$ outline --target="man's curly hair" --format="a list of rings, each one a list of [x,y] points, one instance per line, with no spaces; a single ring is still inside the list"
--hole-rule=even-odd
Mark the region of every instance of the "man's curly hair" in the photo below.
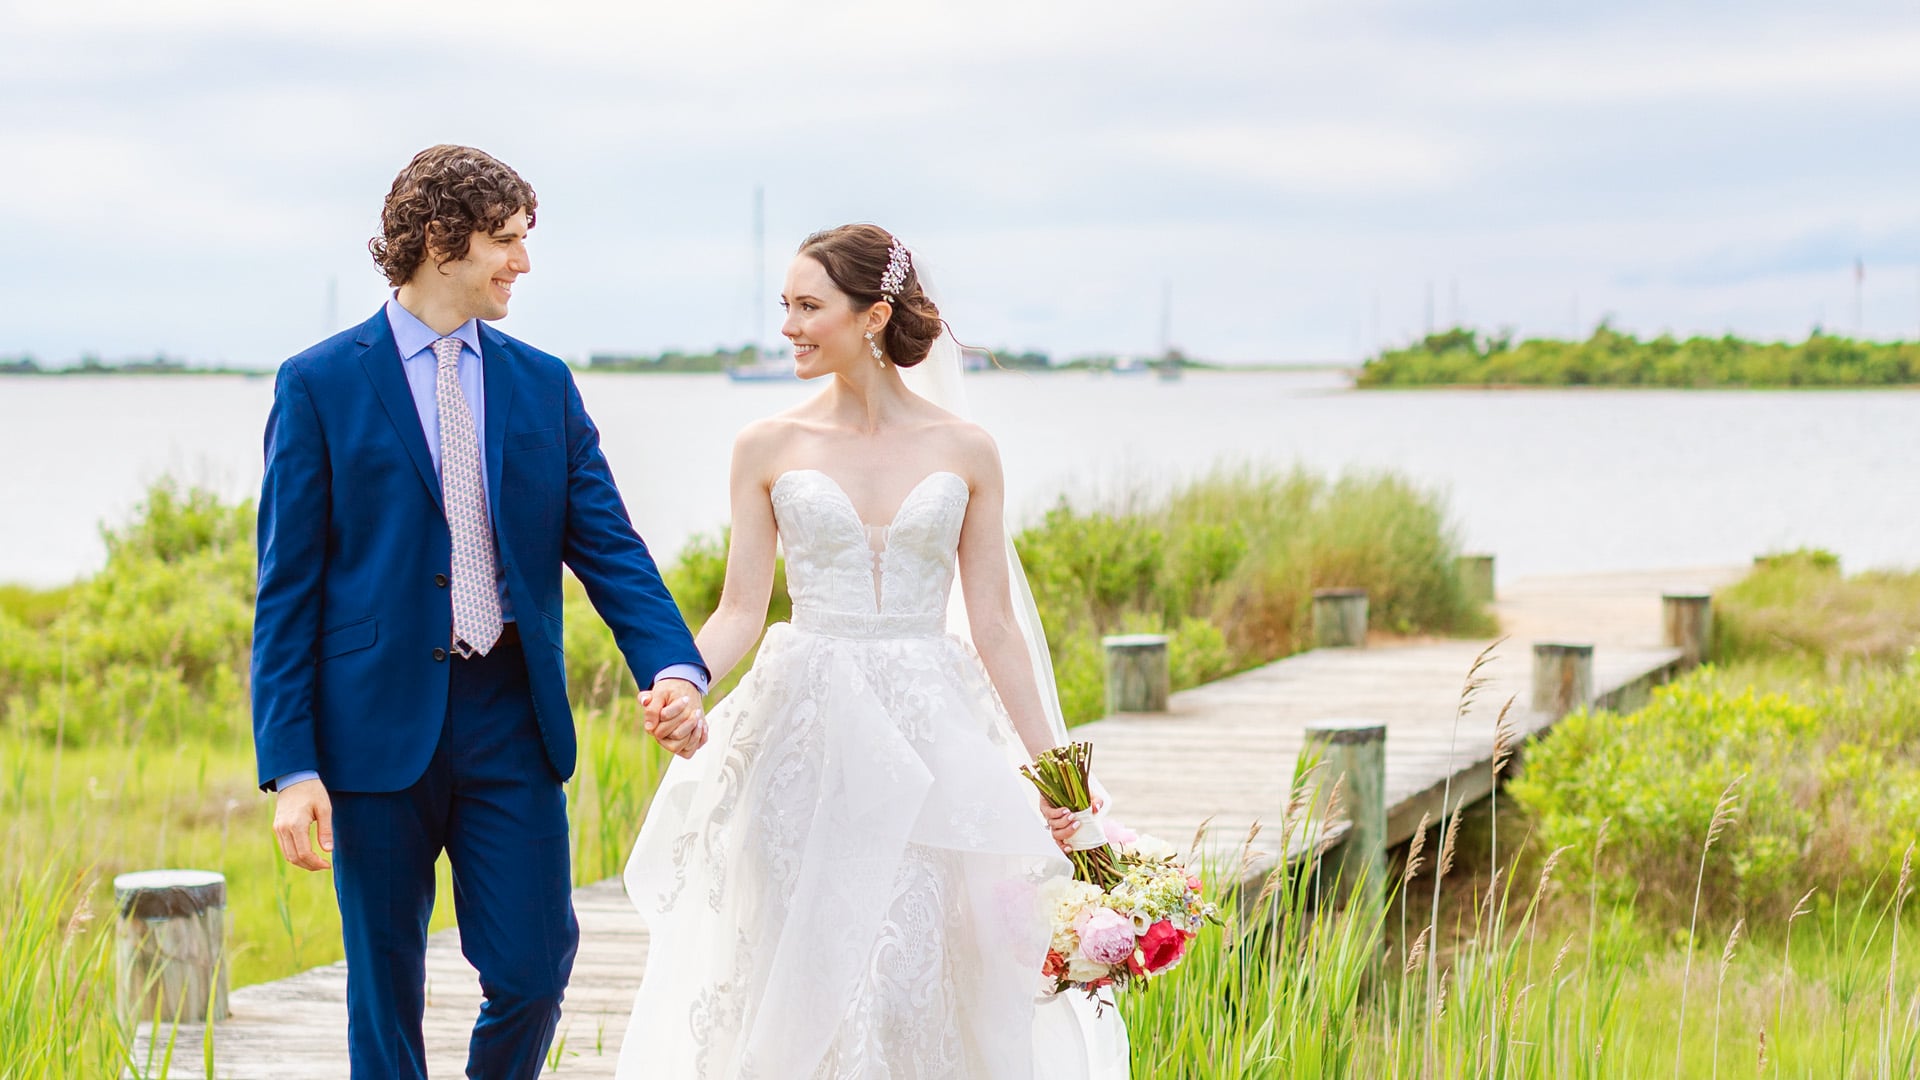
[[[405,284],[431,253],[437,267],[466,257],[474,232],[489,236],[518,211],[525,209],[529,229],[534,224],[537,201],[534,190],[513,169],[481,150],[445,143],[420,151],[398,175],[384,203],[381,234],[367,244],[374,260],[394,287]]]

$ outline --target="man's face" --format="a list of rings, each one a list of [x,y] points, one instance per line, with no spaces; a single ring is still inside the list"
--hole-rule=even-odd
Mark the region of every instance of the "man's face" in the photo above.
[[[491,321],[506,317],[513,286],[518,276],[531,272],[526,243],[528,232],[527,215],[524,209],[511,216],[492,234],[473,233],[466,256],[437,267],[432,257],[423,263],[414,280],[469,317]]]

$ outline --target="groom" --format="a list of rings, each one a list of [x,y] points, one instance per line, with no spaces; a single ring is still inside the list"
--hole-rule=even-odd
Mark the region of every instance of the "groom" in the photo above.
[[[535,192],[514,170],[477,149],[444,145],[420,152],[394,180],[371,251],[396,292],[372,318],[281,365],[265,436],[252,685],[258,778],[276,797],[274,830],[285,858],[308,871],[333,868],[348,963],[349,1051],[356,1080],[423,1077],[424,948],[440,851],[449,854],[462,949],[478,971],[485,999],[469,1042],[469,1078],[536,1078],[552,1039],[576,949],[564,788],[578,754],[566,690],[562,630],[562,562],[573,569],[665,723],[649,729],[674,753],[690,754],[705,738],[700,702],[709,675],[625,507],[566,365],[485,325],[506,315],[514,282],[530,270],[525,242],[535,217]]]

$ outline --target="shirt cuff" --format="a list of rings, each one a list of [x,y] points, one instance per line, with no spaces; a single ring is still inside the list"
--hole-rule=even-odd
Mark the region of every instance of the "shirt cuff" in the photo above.
[[[703,697],[709,690],[708,674],[698,665],[681,663],[672,665],[662,670],[655,677],[653,684],[657,685],[659,681],[670,678],[681,679],[693,684]]]
[[[294,784],[318,778],[319,774],[313,770],[301,770],[280,777],[274,780],[272,788],[275,792],[282,791]]]

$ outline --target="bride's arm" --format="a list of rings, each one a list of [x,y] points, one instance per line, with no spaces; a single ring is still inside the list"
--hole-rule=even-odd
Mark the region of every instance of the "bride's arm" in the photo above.
[[[1029,756],[1037,756],[1057,744],[1042,704],[1032,660],[1013,608],[1005,538],[1003,473],[998,453],[989,435],[976,431],[968,448],[972,474],[970,501],[960,536],[958,563],[972,641]]]
[[[717,607],[696,636],[696,644],[716,684],[726,677],[759,638],[765,625],[775,570],[777,531],[771,503],[768,469],[774,436],[762,422],[744,428],[735,442],[730,473],[731,530],[722,594]]]

